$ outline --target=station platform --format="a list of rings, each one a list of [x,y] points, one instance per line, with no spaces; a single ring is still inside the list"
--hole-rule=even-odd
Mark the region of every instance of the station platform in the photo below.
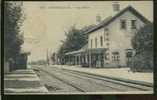
[[[41,83],[39,78],[34,71],[30,68],[22,70],[16,70],[7,74],[4,75],[4,94],[15,94],[19,93],[17,94],[22,93],[22,94],[25,93],[23,94],[36,93],[47,93],[48,91],[44,85],[42,84]]]
[[[80,66],[76,66],[62,65],[52,65],[50,66],[54,67],[70,70],[77,71],[86,73],[91,74],[97,75],[100,76],[104,76],[109,77],[115,79],[115,78],[118,79],[129,81],[133,81],[137,82],[135,81],[139,82],[153,85],[153,73],[149,72],[133,72],[129,70],[131,69],[127,68],[85,68]]]

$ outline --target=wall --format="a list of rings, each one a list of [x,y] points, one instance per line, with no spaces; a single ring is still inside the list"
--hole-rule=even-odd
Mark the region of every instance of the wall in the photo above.
[[[104,42],[104,28],[100,28],[102,29],[97,30],[89,35],[88,40],[88,48],[91,48],[91,39],[93,39],[93,48],[96,48],[95,45],[95,38],[97,38],[97,48],[105,48],[107,47],[106,42],[105,40]],[[100,45],[100,36],[103,36],[103,46]]]
[[[131,20],[137,20],[137,29],[138,29],[143,26],[144,26],[144,23],[129,11],[127,12],[126,12],[122,15],[116,19],[106,27],[104,28],[102,28],[91,33],[88,38],[88,48],[91,48],[91,39],[93,39],[93,48],[95,48],[95,37],[97,37],[97,48],[104,48],[109,48],[109,60],[108,62],[113,64],[111,57],[112,59],[112,52],[117,51],[120,53],[120,65],[122,66],[126,66],[127,59],[126,58],[126,49],[132,49],[131,40],[134,35],[135,30],[132,30],[131,27]],[[125,30],[120,29],[120,21],[121,19],[125,19],[127,24],[127,29]],[[107,28],[108,28],[109,37],[109,41],[104,41],[104,29]],[[100,44],[100,36],[103,36],[103,46],[101,47]],[[107,42],[109,42],[109,44],[107,47]]]
[[[140,27],[144,26],[144,23],[138,18],[130,12],[128,12],[130,11],[126,12],[118,18],[113,22],[108,25],[109,30],[110,46],[110,59],[112,55],[111,52],[115,51],[119,51],[120,53],[120,65],[122,66],[126,66],[127,59],[126,58],[126,49],[132,49],[131,39],[132,39],[135,33],[134,33],[135,31],[131,29],[131,20],[137,20],[137,30],[141,28]],[[127,25],[127,29],[125,30],[120,29],[120,20],[123,19],[125,19],[127,22],[126,21]]]

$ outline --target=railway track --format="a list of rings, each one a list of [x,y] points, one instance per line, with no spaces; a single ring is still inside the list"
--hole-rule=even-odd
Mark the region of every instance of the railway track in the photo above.
[[[71,73],[86,77],[91,78],[98,80],[101,80],[113,83],[126,86],[133,88],[134,88],[144,91],[153,90],[153,85],[151,85],[140,83],[135,83],[128,81],[124,81],[112,79],[108,77],[94,76],[96,75],[89,74],[82,72],[84,73],[81,72],[73,71],[65,69],[62,70],[65,70]]]
[[[97,84],[103,87],[107,87],[112,89],[116,91],[124,91],[122,92],[129,91],[149,91],[153,90],[153,87],[151,86],[144,85],[132,83],[133,82],[128,82],[116,80],[102,77],[89,74],[85,73],[77,72],[78,71],[73,71],[65,69],[61,69],[55,68],[50,67],[49,70],[47,70],[43,68],[38,67],[40,71],[42,71],[59,80],[66,84],[71,86],[80,92],[89,92],[91,91],[87,90],[81,86],[77,84],[66,79],[64,79],[60,77],[59,77],[52,72],[51,73],[50,68],[53,72],[54,71],[58,73],[62,73],[62,74],[67,76],[70,77],[74,77],[82,80],[91,82],[95,81],[94,85],[95,84]]]
[[[84,90],[72,83],[68,81],[58,77],[54,74],[49,72],[50,71],[45,70],[41,68],[40,67],[40,71],[41,71],[47,74],[60,81],[68,85],[69,85],[77,90],[81,92],[86,92]]]

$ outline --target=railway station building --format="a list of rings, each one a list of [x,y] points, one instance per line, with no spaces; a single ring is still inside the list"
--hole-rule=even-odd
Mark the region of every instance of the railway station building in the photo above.
[[[131,6],[129,6],[121,10],[120,9],[120,5],[118,4],[114,4],[113,7],[115,14],[106,18],[102,21],[100,16],[98,16],[99,22],[96,26],[85,32],[88,36],[88,42],[85,46],[80,49],[79,50],[66,53],[65,62],[65,64],[72,65],[81,65],[91,67],[127,67],[129,62],[131,58],[135,53],[135,51],[132,46],[131,41],[133,37],[140,28],[147,24],[152,23],[147,19],[135,9]]]

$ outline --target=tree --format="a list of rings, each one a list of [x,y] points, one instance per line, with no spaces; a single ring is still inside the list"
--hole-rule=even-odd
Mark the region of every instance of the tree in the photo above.
[[[67,37],[64,43],[65,50],[69,52],[74,51],[80,49],[83,45],[87,43],[86,39],[83,33],[79,32],[81,31],[77,29],[73,26],[69,31],[70,32],[66,33],[66,37]]]
[[[53,62],[54,65],[56,62],[56,53],[52,53],[51,57],[51,61]]]
[[[24,42],[22,36],[18,34],[20,33],[20,27],[24,19],[22,19],[22,14],[23,16],[22,12],[21,5],[18,5],[12,2],[5,2],[4,5],[4,49],[5,61],[7,61],[11,58],[15,60],[16,58],[20,53],[21,46],[23,43]]]
[[[72,26],[69,30],[68,32],[65,32],[66,38],[63,42],[62,40],[62,44],[58,52],[58,56],[62,61],[64,59],[65,53],[77,50],[81,48],[85,43],[86,45],[86,41],[87,43],[85,36],[79,31],[81,30],[76,29],[75,26]]]
[[[132,43],[133,47],[137,52],[138,53],[142,52],[143,51],[150,51],[152,54],[153,48],[153,25],[151,24],[147,24],[149,25],[146,25],[137,32],[137,33],[132,40]]]
[[[136,50],[136,54],[133,58],[132,61],[133,65],[132,66],[133,70],[140,70],[138,71],[147,70],[152,70],[153,68],[153,24],[151,23],[152,24],[148,24],[141,28],[135,35],[132,40],[132,44],[134,49]]]
[[[68,32],[65,32],[66,38],[63,42],[62,40],[62,46],[61,44],[59,51],[58,49],[58,54],[57,52],[59,59],[60,57],[61,63],[64,59],[65,55],[65,53],[77,50],[81,48],[86,44],[87,44],[88,40],[88,34],[84,33],[93,27],[95,26],[93,25],[89,25],[91,26],[85,26],[84,28],[80,29],[76,29],[75,26],[72,26],[69,30]]]

